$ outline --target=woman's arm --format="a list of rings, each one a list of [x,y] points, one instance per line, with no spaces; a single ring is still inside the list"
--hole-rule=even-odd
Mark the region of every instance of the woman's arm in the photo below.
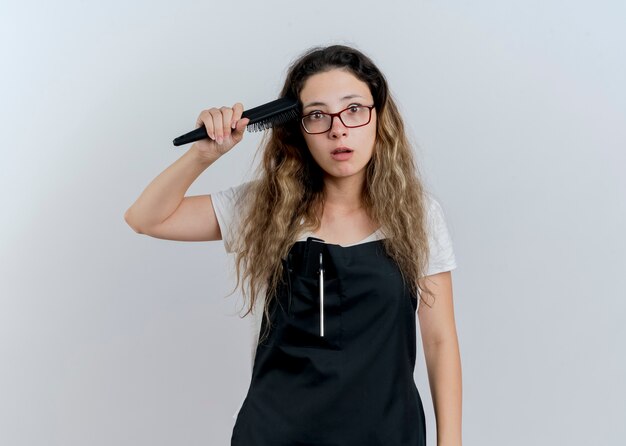
[[[209,137],[195,142],[187,152],[152,181],[124,215],[125,220],[136,232],[170,240],[218,240],[223,238],[214,212],[210,195],[184,197],[187,190],[202,172],[242,140],[245,128],[249,122],[248,118],[240,119],[244,109],[242,103],[237,103],[232,107],[212,108],[201,112],[196,122],[196,127],[204,126]]]
[[[213,235],[213,239],[219,239],[221,234],[215,217],[210,218],[210,197],[184,197],[188,189],[201,173],[217,160],[204,157],[197,152],[194,145],[186,153],[159,175],[148,185],[135,202],[124,214],[125,222],[138,233],[155,236],[159,234],[160,238],[175,239],[181,239],[182,234],[193,235]]]
[[[427,299],[431,307],[421,302],[418,309],[418,315],[430,387],[436,419],[437,431],[437,446],[462,446],[462,382],[461,363],[454,314],[451,272],[448,271],[425,277],[428,286],[435,295],[434,303]]]

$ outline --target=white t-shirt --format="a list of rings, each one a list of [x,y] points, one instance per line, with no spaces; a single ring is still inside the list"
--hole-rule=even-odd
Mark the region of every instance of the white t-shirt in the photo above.
[[[457,265],[450,235],[442,207],[436,199],[427,193],[426,197],[428,213],[427,228],[430,251],[426,276],[455,269]],[[238,206],[245,206],[244,201],[238,202],[239,199],[246,200],[245,191],[253,182],[248,182],[211,194],[213,206],[222,235],[222,239],[227,253],[234,253],[234,239],[238,233],[238,228],[242,213],[237,211]],[[262,309],[262,299],[258,299],[251,319],[253,338],[251,344],[251,367],[253,367],[263,314]],[[347,246],[351,246],[384,238],[383,232],[379,229],[361,241]],[[312,233],[303,231],[298,240],[306,240]],[[236,418],[238,410],[233,417]]]
[[[436,199],[427,193],[426,198],[428,213],[428,231],[430,250],[427,273],[429,275],[451,270],[457,267],[451,239],[442,207]],[[229,253],[234,253],[234,238],[238,233],[238,227],[240,223],[241,212],[236,212],[237,200],[243,197],[247,187],[253,182],[247,182],[242,184],[211,194],[214,209],[220,228],[225,249]],[[378,230],[354,245],[382,239],[385,235]],[[309,232],[303,232],[298,240],[305,240],[313,234]]]

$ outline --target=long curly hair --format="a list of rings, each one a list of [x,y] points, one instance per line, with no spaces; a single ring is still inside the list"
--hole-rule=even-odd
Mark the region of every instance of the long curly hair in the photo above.
[[[388,88],[386,79],[370,58],[354,48],[341,45],[311,48],[290,65],[280,96],[300,100],[300,94],[307,79],[312,75],[334,69],[346,70],[368,85],[373,98],[378,117],[374,150],[366,169],[366,177],[361,199],[364,209],[384,234],[383,245],[387,253],[398,265],[404,280],[409,283],[413,297],[418,294],[425,305],[424,295],[434,296],[423,281],[429,252],[424,191],[406,134],[402,118]],[[262,162],[255,173],[256,181],[251,181],[244,198],[247,203],[243,208],[241,230],[235,242],[236,290],[240,285],[245,302],[248,297],[248,308],[243,317],[254,311],[258,299],[265,297],[263,310],[266,320],[267,334],[271,325],[269,310],[272,299],[276,298],[277,287],[283,282],[283,260],[302,231],[314,231],[319,228],[325,200],[323,184],[323,172],[311,156],[304,139],[299,120],[275,126],[265,135],[261,143]]]

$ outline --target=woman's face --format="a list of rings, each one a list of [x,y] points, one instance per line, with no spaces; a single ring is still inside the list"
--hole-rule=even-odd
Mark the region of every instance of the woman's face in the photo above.
[[[336,177],[347,177],[365,174],[365,168],[372,156],[376,134],[376,109],[371,109],[371,121],[366,126],[349,128],[345,126],[337,116],[332,119],[332,126],[329,131],[319,134],[308,134],[301,128],[305,141],[312,156],[319,166],[323,169],[327,176]],[[306,80],[300,95],[303,116],[315,111],[330,113],[336,113],[353,105],[371,106],[374,102],[367,84],[356,77],[350,72],[339,69],[334,69],[313,75]],[[353,152],[340,154],[334,152],[339,148],[346,148]]]

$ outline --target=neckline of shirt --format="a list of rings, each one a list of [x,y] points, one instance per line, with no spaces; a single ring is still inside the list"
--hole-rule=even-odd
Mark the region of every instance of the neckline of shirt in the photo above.
[[[329,244],[337,245],[343,247],[349,247],[358,245],[363,244],[368,242],[380,240],[384,238],[384,234],[382,232],[381,228],[378,228],[377,230],[365,238],[355,243],[344,245],[335,244],[324,241],[324,243]],[[299,237],[297,241],[306,241],[308,237],[320,238],[310,232],[307,232]]]

